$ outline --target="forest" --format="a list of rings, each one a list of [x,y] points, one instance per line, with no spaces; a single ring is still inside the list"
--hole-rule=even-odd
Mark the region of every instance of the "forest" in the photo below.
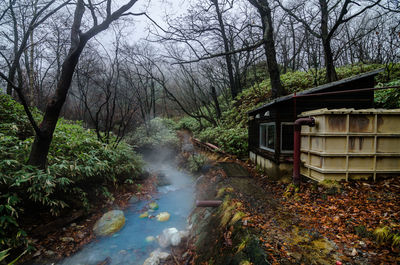
[[[248,159],[248,111],[279,97],[377,69],[384,69],[376,78],[376,87],[400,87],[400,2],[393,0],[321,0],[315,1],[265,0],[6,0],[0,3],[0,261],[18,259],[26,253],[34,253],[33,231],[28,228],[33,224],[53,221],[77,211],[90,212],[99,201],[113,201],[117,191],[127,186],[139,191],[147,174],[141,152],[146,149],[165,146],[177,148],[180,139],[174,131],[188,131],[201,141],[212,144],[243,162]],[[400,93],[398,88],[375,91],[374,103],[377,108],[400,109]],[[393,249],[400,249],[399,240],[392,236]],[[191,161],[196,169],[197,158],[202,164],[206,158],[199,156]]]

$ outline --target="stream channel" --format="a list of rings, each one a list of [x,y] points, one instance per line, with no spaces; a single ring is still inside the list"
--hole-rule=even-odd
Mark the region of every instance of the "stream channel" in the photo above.
[[[195,194],[194,181],[194,177],[178,169],[175,162],[176,153],[169,150],[147,152],[144,156],[146,166],[149,172],[159,172],[164,174],[170,185],[158,187],[158,192],[149,200],[131,203],[124,211],[126,221],[124,227],[112,236],[99,238],[85,246],[82,250],[60,262],[59,265],[86,265],[107,264],[142,265],[146,258],[157,248],[161,248],[156,240],[149,242],[145,239],[150,236],[155,237],[161,234],[164,229],[174,227],[179,231],[188,229],[187,218],[194,206]],[[139,218],[139,215],[143,212],[150,202],[156,201],[159,208],[150,214],[154,216],[161,212],[166,212],[170,213],[170,220],[163,222],[157,221],[157,218]],[[164,250],[168,252],[168,248]],[[101,262],[107,260],[107,262]]]

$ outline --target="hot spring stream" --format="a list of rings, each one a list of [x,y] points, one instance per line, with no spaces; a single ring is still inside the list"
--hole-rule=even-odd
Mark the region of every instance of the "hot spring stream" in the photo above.
[[[166,186],[158,187],[158,193],[151,200],[132,203],[124,211],[126,222],[122,229],[110,237],[102,237],[85,246],[82,250],[60,262],[61,265],[96,265],[108,258],[108,264],[141,265],[149,255],[153,251],[160,247],[157,240],[148,242],[146,238],[150,236],[156,237],[161,234],[164,229],[174,227],[179,230],[183,230],[187,229],[187,218],[194,205],[194,186],[193,177],[177,169],[174,164],[173,160],[174,156],[170,151],[164,160],[161,152],[155,152],[144,157],[150,172],[160,172],[164,173],[166,178],[171,184]],[[144,208],[152,201],[157,201],[159,208],[150,214],[154,216],[161,212],[166,212],[170,213],[170,220],[163,222],[157,221],[157,218],[138,218]]]

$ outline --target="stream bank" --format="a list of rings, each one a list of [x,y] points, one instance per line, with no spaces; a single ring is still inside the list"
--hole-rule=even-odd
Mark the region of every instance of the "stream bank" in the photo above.
[[[247,164],[224,153],[201,152],[209,157],[209,161],[196,181],[196,200],[222,200],[222,204],[218,207],[198,207],[193,210],[189,218],[191,231],[189,240],[184,245],[174,249],[174,259],[170,258],[163,264],[186,264],[241,265],[252,264],[256,265],[271,264],[333,264],[340,259],[336,252],[337,248],[334,242],[319,234],[302,226],[299,218],[283,207],[279,197],[258,178]]]
[[[319,185],[304,178],[299,189],[290,184],[290,180],[284,179],[276,181],[261,172],[249,161],[244,162],[222,152],[209,152],[207,145],[204,152],[213,162],[213,166],[196,181],[196,200],[223,200],[222,204],[216,208],[197,208],[191,213],[190,220],[192,227],[188,250],[180,250],[180,253],[190,253],[193,257],[192,264],[219,265],[304,264],[400,264],[400,251],[386,242],[377,245],[373,229],[387,225],[394,234],[398,226],[400,207],[400,179],[396,178],[384,179],[373,182],[357,181]],[[172,262],[167,265],[177,264]],[[181,264],[185,264],[181,258]]]
[[[168,148],[147,150],[143,154],[147,171],[156,176],[157,192],[150,197],[140,200],[130,200],[128,207],[124,209],[125,225],[118,231],[110,236],[100,237],[69,258],[58,264],[66,265],[87,264],[130,264],[134,265],[149,264],[159,264],[160,259],[165,259],[168,255],[170,245],[178,245],[182,239],[187,236],[187,217],[194,206],[194,196],[193,177],[177,167],[176,158],[180,157],[176,151]]]
[[[114,199],[107,201],[98,200],[96,207],[91,214],[81,214],[79,217],[54,227],[53,231],[38,239],[32,239],[37,251],[33,255],[24,257],[23,264],[53,264],[57,262],[64,264],[142,264],[152,251],[160,247],[154,239],[168,228],[177,228],[184,231],[187,226],[187,218],[194,204],[193,178],[178,168],[177,161],[181,159],[179,152],[176,148],[164,148],[156,150],[146,150],[143,154],[146,163],[147,177],[134,184],[128,184],[118,188],[113,194]],[[94,224],[102,215],[111,210],[124,210],[126,223],[123,228],[111,236],[101,237],[96,237],[93,232]],[[157,216],[164,214],[164,220],[167,215],[163,213],[168,213],[168,220],[164,222],[159,222]],[[186,141],[182,145],[187,147],[189,137],[183,137],[181,141]],[[145,219],[140,217],[144,212],[149,212]],[[151,208],[152,203],[156,203],[157,207]]]
[[[219,199],[224,201],[218,208],[197,208],[192,212],[190,220],[193,225],[192,238],[196,256],[194,264],[230,264],[234,265],[253,264],[261,265],[266,264],[334,264],[339,259],[335,252],[335,244],[322,236],[302,228],[299,219],[290,212],[285,211],[278,199],[274,197],[271,191],[263,189],[257,181],[251,176],[250,172],[244,175],[245,168],[231,160],[231,162],[219,162],[211,171],[200,179],[197,185],[197,200],[210,200]]]
[[[91,208],[90,212],[80,211],[74,211],[66,217],[61,217],[43,224],[38,224],[29,221],[26,226],[31,225],[31,236],[30,240],[31,244],[36,250],[28,255],[22,257],[18,264],[33,265],[53,264],[61,259],[72,255],[81,249],[96,238],[92,229],[96,221],[106,212],[115,209],[125,209],[129,204],[130,199],[133,197],[140,199],[147,199],[155,193],[155,176],[144,175],[143,178],[137,179],[135,184],[129,184],[115,188],[112,192],[112,200],[107,200],[99,199]]]

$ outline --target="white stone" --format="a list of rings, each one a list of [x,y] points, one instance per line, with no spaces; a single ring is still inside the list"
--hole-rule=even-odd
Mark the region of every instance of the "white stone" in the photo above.
[[[188,237],[189,235],[189,231],[187,230],[183,231],[179,231],[175,228],[168,228],[163,230],[162,234],[158,236],[157,237],[158,242],[161,247],[165,248],[171,245],[174,246],[178,246],[181,242],[182,239]]]
[[[158,256],[160,260],[165,260],[171,255],[169,253],[165,252],[159,252]]]
[[[179,232],[172,234],[170,240],[172,246],[178,246],[180,244],[181,240],[181,236]]]
[[[145,260],[143,264],[144,265],[159,265],[160,262],[158,258],[154,256],[151,256]]]
[[[174,234],[178,234],[179,233],[177,229],[173,227],[174,228],[170,228],[164,229],[161,235],[157,236],[158,242],[161,247],[165,248],[171,245],[171,238]]]
[[[169,253],[163,252],[162,253],[160,249],[157,249],[150,254],[149,258],[147,258],[143,264],[144,265],[158,265],[160,264],[160,260],[164,260],[168,258],[170,255]]]

